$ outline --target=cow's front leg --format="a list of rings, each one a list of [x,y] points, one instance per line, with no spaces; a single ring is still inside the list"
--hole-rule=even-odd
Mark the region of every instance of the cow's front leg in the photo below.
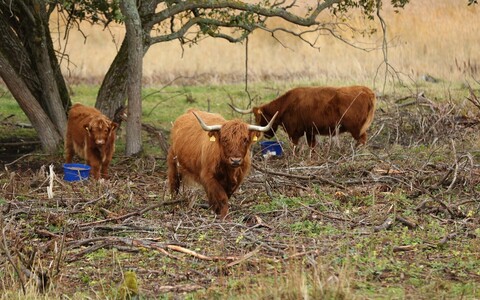
[[[87,160],[87,164],[91,167],[91,169],[90,173],[93,178],[98,180],[100,177],[100,163],[96,160]]]
[[[101,177],[105,179],[109,179],[108,166],[110,165],[106,162],[104,162],[103,164],[102,162],[101,171]]]
[[[70,137],[67,136],[65,143],[64,150],[65,148],[65,159],[66,163],[71,163],[73,158],[74,152],[73,143]]]
[[[204,181],[204,187],[206,191],[209,203],[210,206],[215,213],[223,220],[224,220],[228,213],[229,208],[228,205],[228,198],[227,194],[224,189],[217,180],[213,179]]]

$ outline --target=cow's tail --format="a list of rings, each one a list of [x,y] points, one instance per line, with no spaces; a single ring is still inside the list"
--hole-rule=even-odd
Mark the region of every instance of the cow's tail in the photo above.
[[[374,93],[373,94],[371,99],[372,101],[368,103],[368,112],[367,117],[360,131],[361,136],[362,135],[365,133],[372,123],[374,118],[376,103],[376,97]]]

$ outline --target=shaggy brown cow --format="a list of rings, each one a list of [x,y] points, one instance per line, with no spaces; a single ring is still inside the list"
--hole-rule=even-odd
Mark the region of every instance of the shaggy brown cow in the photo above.
[[[247,110],[242,110],[230,105],[235,111],[242,113],[254,113],[257,125],[263,125],[270,121],[274,113],[278,110],[279,114],[272,126],[271,130],[265,133],[265,137],[269,138],[273,136],[279,125],[283,127],[294,144],[297,145],[300,138],[306,133],[307,143],[313,148],[316,144],[315,135],[333,135],[337,133],[350,132],[358,144],[365,144],[367,139],[366,132],[373,120],[376,100],[374,92],[369,88],[362,86],[352,86],[348,87],[301,87],[293,89],[267,104]]]
[[[249,125],[240,120],[226,120],[220,115],[194,110],[190,110],[176,119],[171,132],[171,145],[169,149],[167,160],[168,164],[168,177],[171,194],[178,194],[182,180],[189,179],[202,185],[206,192],[209,203],[214,212],[224,219],[228,212],[228,200],[239,186],[248,172],[251,164],[250,151],[251,144],[261,136],[262,132],[269,130],[275,118],[266,126]]]
[[[94,179],[104,178],[108,178],[108,167],[113,155],[115,148],[115,140],[117,124],[111,121],[99,111],[92,107],[88,107],[78,103],[73,105],[69,112],[65,142],[65,156],[67,164],[71,162],[74,154],[84,159],[91,168],[91,173]]]

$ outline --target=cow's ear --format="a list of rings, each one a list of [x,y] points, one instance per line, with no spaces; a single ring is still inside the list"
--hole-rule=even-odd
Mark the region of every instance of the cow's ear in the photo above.
[[[112,131],[118,128],[118,124],[115,122],[111,122],[110,130]]]
[[[254,142],[258,141],[262,136],[262,132],[256,131],[251,131],[251,140]]]
[[[212,142],[216,142],[214,141],[219,140],[219,132],[217,131],[209,131],[208,134],[209,138],[210,136],[210,141]]]

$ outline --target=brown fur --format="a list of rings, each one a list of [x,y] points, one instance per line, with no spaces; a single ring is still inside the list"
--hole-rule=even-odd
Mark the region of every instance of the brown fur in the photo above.
[[[362,86],[352,86],[348,87],[302,87],[293,89],[269,103],[253,108],[257,125],[263,126],[269,122],[275,112],[280,111],[270,131],[266,132],[265,136],[269,138],[273,136],[279,125],[283,127],[292,141],[296,146],[301,137],[306,134],[308,144],[313,148],[316,144],[315,135],[336,135],[338,125],[338,133],[349,132],[357,142],[357,144],[365,144],[367,139],[366,132],[373,120],[376,100],[374,92],[369,88]]]
[[[66,162],[70,163],[75,154],[84,159],[91,168],[92,177],[96,179],[103,178],[108,178],[108,167],[115,150],[115,139],[117,124],[111,121],[99,111],[92,107],[88,107],[81,104],[74,104],[69,112],[65,142],[65,154]]]
[[[194,111],[208,125],[223,125],[219,131],[205,132],[193,114],[192,109],[175,120],[171,133],[171,145],[167,156],[168,168],[168,176],[171,194],[178,194],[182,180],[191,179],[204,187],[211,208],[223,219],[228,214],[228,200],[237,189],[249,171],[251,163],[250,154],[250,149],[254,136],[261,137],[261,132],[251,131],[247,128],[248,125],[240,120],[226,121],[221,115],[198,111]],[[211,136],[215,137],[215,141],[210,141]]]

